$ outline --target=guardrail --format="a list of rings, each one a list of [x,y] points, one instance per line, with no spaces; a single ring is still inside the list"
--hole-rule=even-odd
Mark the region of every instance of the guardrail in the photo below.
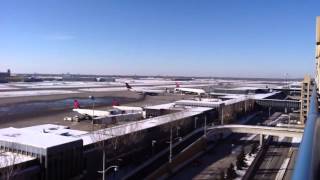
[[[307,117],[307,121],[305,127],[304,134],[300,146],[293,174],[293,180],[301,180],[303,179],[314,180],[318,179],[318,169],[320,157],[320,118],[318,112],[318,102],[316,88],[314,88],[312,93],[308,116]]]

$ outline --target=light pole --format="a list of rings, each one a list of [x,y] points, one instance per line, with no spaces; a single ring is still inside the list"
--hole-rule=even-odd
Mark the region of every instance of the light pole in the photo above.
[[[172,128],[171,126],[170,133],[170,141],[168,142],[167,140],[166,143],[169,143],[169,163],[173,162],[172,161],[172,159],[173,149],[172,151],[173,146],[173,135]],[[178,140],[180,142],[184,139],[181,137],[176,137],[174,140]]]
[[[271,106],[269,106],[269,119],[271,115]]]
[[[90,98],[92,101],[92,132],[94,129],[94,124],[93,126],[94,122],[94,115],[95,101],[95,97],[93,96],[89,96],[89,100]]]
[[[204,135],[206,138],[207,130],[207,117],[205,114],[204,121]]]
[[[224,109],[223,111],[224,108],[223,107],[225,106],[221,105],[221,125],[225,124],[224,123]]]
[[[152,157],[154,154],[154,147],[157,141],[156,140],[152,140],[151,144],[152,142]]]
[[[110,169],[114,168],[115,173],[117,171],[118,171],[119,166],[115,165],[109,167],[108,168],[101,171],[98,171],[98,173],[102,173],[103,177],[102,179],[105,180],[105,173]]]
[[[176,129],[176,137],[178,138],[179,137],[180,127],[181,126],[177,126]]]
[[[171,125],[170,132],[170,140],[169,151],[170,149],[169,156],[169,163],[173,162],[172,161],[172,127]]]
[[[195,117],[194,122],[194,127],[196,130],[197,126],[197,123],[198,117]]]

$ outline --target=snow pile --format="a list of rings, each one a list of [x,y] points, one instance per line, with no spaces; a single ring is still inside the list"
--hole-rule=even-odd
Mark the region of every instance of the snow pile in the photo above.
[[[0,92],[0,98],[17,97],[34,96],[52,95],[62,94],[66,94],[77,93],[77,91],[73,91],[59,90],[38,90],[36,91],[16,91]]]
[[[6,90],[17,89],[19,88],[13,87],[9,86],[11,85],[4,84],[0,84],[0,90]]]
[[[238,170],[236,167],[235,165],[234,169],[236,172],[238,176],[238,177],[234,179],[236,180],[241,180],[246,173],[246,172],[254,160],[258,152],[258,150],[256,153],[251,155],[247,154],[246,154],[245,158],[246,160],[246,164],[249,166],[242,169],[243,170]]]

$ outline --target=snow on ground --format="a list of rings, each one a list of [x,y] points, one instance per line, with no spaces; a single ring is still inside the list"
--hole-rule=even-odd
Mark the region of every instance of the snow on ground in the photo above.
[[[76,91],[58,90],[57,90],[39,90],[35,91],[14,91],[4,92],[0,92],[0,98],[15,97],[35,96],[50,95],[64,94],[79,93]]]
[[[237,169],[235,165],[234,171],[235,170],[238,176],[238,177],[234,179],[236,180],[241,180],[242,178],[246,173],[246,172],[254,160],[257,154],[258,153],[256,153],[251,155],[247,154],[246,153],[245,160],[246,158],[246,162],[248,166],[249,167],[243,168],[245,169],[239,170]]]
[[[300,143],[301,142],[301,138],[294,137],[296,138],[292,138],[292,143]]]
[[[26,82],[12,83],[12,85],[14,85],[18,87],[31,88],[66,88],[91,87],[101,87],[113,85],[120,85],[119,83],[101,82],[80,82],[82,81],[77,82],[73,82],[55,81],[45,81],[43,82]]]
[[[118,91],[127,91],[127,88],[123,87],[112,87],[108,88],[89,88],[79,89],[79,91],[92,92],[103,92]]]
[[[17,89],[19,88],[13,87],[9,86],[11,85],[5,84],[0,84],[0,90],[6,90]]]

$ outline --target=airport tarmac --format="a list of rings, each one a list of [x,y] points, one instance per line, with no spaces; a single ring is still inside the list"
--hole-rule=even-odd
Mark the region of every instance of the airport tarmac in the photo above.
[[[10,116],[6,117],[4,114],[0,119],[0,128],[13,127],[23,127],[48,123],[68,126],[73,129],[83,130],[88,131],[92,131],[93,127],[90,120],[86,121],[76,122],[63,121],[64,117],[68,117],[76,115],[76,113],[72,111],[72,106],[67,108],[67,104],[65,109],[51,109],[49,108],[40,112],[26,112],[22,115],[19,115],[19,111],[25,111],[21,108],[16,108],[16,116]],[[133,106],[143,106],[154,105],[173,102],[178,100],[185,99],[189,99],[193,97],[188,95],[177,95],[171,94],[155,96],[142,96],[132,92],[128,92],[125,94],[121,92],[114,92],[109,96],[105,96],[105,98],[109,98],[109,101],[107,101],[107,104],[98,105],[95,109],[100,110],[107,109],[111,108],[112,99],[119,99],[122,101],[119,101],[120,105]],[[43,100],[42,102],[48,103],[51,100]],[[95,129],[99,128],[97,125],[93,128]],[[89,104],[87,108],[93,107]],[[20,106],[17,102],[16,106]],[[54,99],[56,97],[51,97]],[[13,103],[9,101],[8,103]]]

